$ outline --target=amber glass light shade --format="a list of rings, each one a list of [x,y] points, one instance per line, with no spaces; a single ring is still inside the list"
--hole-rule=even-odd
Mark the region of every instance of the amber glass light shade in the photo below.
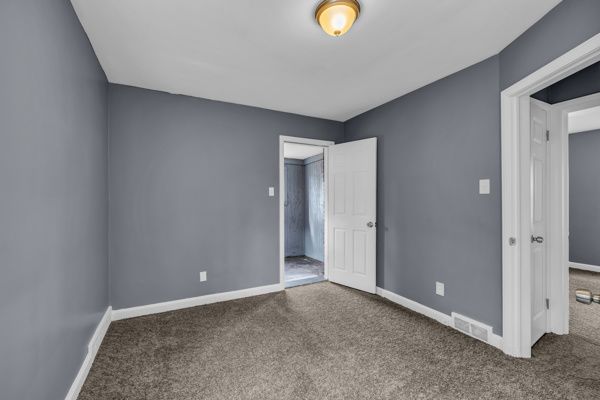
[[[316,8],[315,18],[324,31],[331,36],[340,36],[348,32],[360,14],[360,4],[355,0],[325,0]]]

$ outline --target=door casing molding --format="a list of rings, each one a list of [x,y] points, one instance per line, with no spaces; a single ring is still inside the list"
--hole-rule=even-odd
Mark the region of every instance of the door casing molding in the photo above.
[[[531,181],[529,172],[530,156],[530,95],[600,60],[600,34],[598,34],[501,92],[501,151],[502,173],[502,248],[503,348],[505,353],[512,356],[527,358],[531,356],[531,315],[530,210],[530,187]],[[560,226],[554,226],[550,220],[549,243],[551,250],[551,269],[560,268],[567,255],[563,245],[555,246],[557,229],[565,232],[565,215],[560,215]],[[568,301],[568,271],[563,273],[567,280],[551,285],[550,328],[557,333],[564,333],[564,329],[554,329],[560,321],[555,314],[562,313],[563,302],[552,304],[552,297],[563,296],[566,289]],[[561,135],[551,134],[549,156],[551,172],[561,149],[560,142]],[[565,194],[565,177],[563,169],[560,179],[551,179],[551,192],[558,190]],[[553,211],[556,204],[550,206]]]

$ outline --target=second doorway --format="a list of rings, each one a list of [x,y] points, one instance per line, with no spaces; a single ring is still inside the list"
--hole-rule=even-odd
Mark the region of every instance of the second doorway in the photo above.
[[[325,178],[324,147],[293,143],[285,143],[284,148],[285,166],[284,164],[285,196],[284,200],[285,214],[284,218],[285,230],[285,287],[291,287],[319,282],[325,280],[325,270],[324,266],[325,256]]]

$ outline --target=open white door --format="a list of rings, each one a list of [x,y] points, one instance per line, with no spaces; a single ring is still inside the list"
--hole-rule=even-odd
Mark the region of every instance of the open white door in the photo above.
[[[328,190],[328,250],[329,280],[333,282],[368,292],[376,293],[376,188],[377,142],[376,138],[370,138],[329,147]]]
[[[549,111],[539,102],[532,100],[531,105],[531,209],[531,312],[532,319],[531,336],[531,345],[535,344],[548,330],[548,321],[547,266],[546,246],[547,218],[547,167],[548,115]]]

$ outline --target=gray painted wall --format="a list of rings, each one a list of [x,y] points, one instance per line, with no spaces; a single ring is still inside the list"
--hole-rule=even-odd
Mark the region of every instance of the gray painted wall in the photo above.
[[[276,135],[281,134],[338,140],[343,136],[341,124],[268,111],[111,85],[109,106],[111,114],[111,280],[114,305],[118,308],[276,282],[276,208],[264,198],[267,185],[276,185]],[[483,62],[346,122],[346,141],[375,135],[381,138],[379,168],[379,219],[383,223],[378,236],[378,284],[442,311],[457,311],[491,324],[501,334],[501,313],[499,92],[600,31],[600,3],[596,0],[565,0],[499,54]],[[492,178],[492,195],[483,198],[476,194],[477,178]],[[448,293],[444,299],[433,295],[434,280],[446,281]],[[209,270],[209,281],[200,287],[195,281],[198,270]],[[238,161],[231,163],[226,155],[233,152]],[[260,163],[245,162],[260,154]]]
[[[443,312],[456,311],[492,325],[496,333],[502,334],[501,273],[500,117],[499,95],[502,90],[600,32],[600,0],[564,0],[498,55],[352,119],[345,124],[346,141],[375,136],[379,139],[378,162],[378,229],[377,261],[378,285]],[[491,178],[492,194],[484,197],[477,194],[478,178]],[[446,297],[439,297],[434,295],[435,280],[446,282]]]
[[[305,255],[312,258],[320,261],[324,261],[324,222],[325,218],[324,185],[324,166],[323,155],[317,155],[304,160],[305,170],[306,205],[304,238],[305,246]]]
[[[2,330],[0,334],[0,385],[4,398],[63,398],[85,355],[87,343],[108,302],[107,285],[106,81],[68,0],[4,0],[0,5],[0,47],[4,51],[0,71],[0,185],[3,194],[0,206],[0,256],[4,274],[0,284]],[[344,135],[344,125],[334,122],[110,84],[108,106],[110,113],[110,260],[112,305],[121,308],[278,282],[277,251],[277,198],[267,198],[267,186],[277,186],[277,135],[282,134],[340,141]],[[378,284],[441,311],[457,311],[491,324],[501,334],[500,270],[499,92],[600,31],[600,2],[596,0],[566,0],[495,57],[350,120],[345,124],[347,140],[379,136],[379,181]],[[492,178],[492,196],[482,197],[475,193],[479,177]],[[443,298],[433,296],[434,280],[445,281],[447,295]],[[200,270],[208,271],[208,282],[201,284],[196,280]]]
[[[548,13],[544,17],[508,46],[500,54],[500,86],[502,90],[506,88],[600,32],[600,0],[564,0]]]
[[[278,196],[268,198],[268,186],[278,186],[278,164],[279,134],[339,141],[343,138],[343,124],[336,122],[116,85],[109,86],[110,138],[110,253],[112,305],[116,309],[208,294],[279,283],[278,242]],[[200,284],[198,274],[207,270],[208,281]]]
[[[502,316],[501,311],[501,226],[499,94],[499,57],[492,58],[368,112],[345,123],[346,141],[378,136],[378,189],[377,282],[378,286],[448,314],[455,311],[491,325],[497,333],[501,333]],[[478,195],[479,178],[491,178],[491,195]],[[445,298],[435,295],[435,281],[445,282]]]
[[[295,159],[285,159],[285,188],[286,196],[284,204],[285,206],[285,214],[284,218],[285,224],[285,257],[301,256],[305,255],[306,200],[307,194],[305,183],[305,174],[304,161]]]
[[[108,304],[107,227],[107,82],[69,0],[3,0],[0,4],[0,89],[0,264],[3,272],[0,281],[0,391],[1,399],[64,399],[87,352],[87,345]]]
[[[569,152],[570,210],[570,261],[578,263],[600,266],[600,134],[600,130],[588,131],[569,135]]]
[[[536,93],[532,97],[550,104],[553,104],[589,95],[600,92],[600,61]]]

